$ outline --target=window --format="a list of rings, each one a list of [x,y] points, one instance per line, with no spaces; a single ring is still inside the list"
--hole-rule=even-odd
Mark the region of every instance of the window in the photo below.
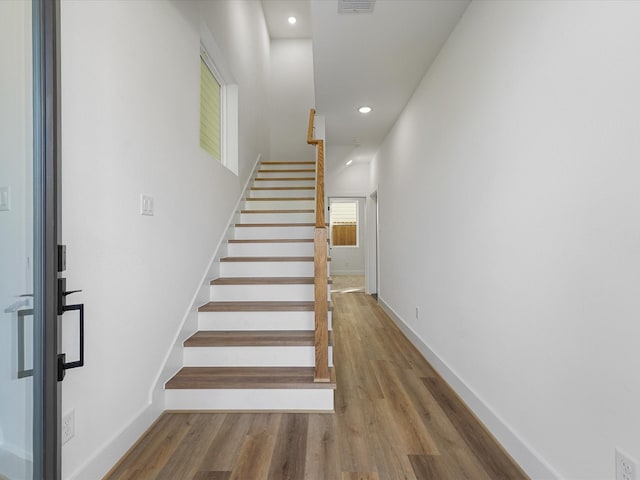
[[[236,174],[238,173],[238,87],[221,51],[206,25],[201,21],[200,30],[200,136],[200,147],[227,168]]]
[[[222,135],[221,130],[222,124],[221,117],[222,113],[221,104],[221,87],[220,83],[205,60],[201,55],[200,96],[200,146],[217,160],[224,161],[221,155],[222,147]]]
[[[330,212],[331,246],[349,246],[358,247],[358,203],[356,200],[336,199],[331,199],[330,204]]]

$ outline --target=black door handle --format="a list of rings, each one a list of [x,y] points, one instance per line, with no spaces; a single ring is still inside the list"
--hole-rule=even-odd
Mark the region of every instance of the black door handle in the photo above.
[[[65,305],[63,311],[64,312],[77,310],[79,313],[79,359],[71,362],[66,362],[66,354],[58,354],[58,381],[62,381],[64,378],[66,370],[84,366],[84,304],[76,304],[74,305]]]
[[[18,321],[18,370],[17,375],[19,379],[33,376],[33,369],[25,369],[25,321],[26,321],[25,317],[33,315],[33,309],[23,309],[17,311]]]
[[[71,362],[66,362],[66,353],[58,354],[58,381],[63,381],[66,370],[84,366],[84,304],[66,305],[66,297],[73,293],[81,292],[83,290],[78,290],[66,291],[66,278],[58,278],[58,315],[62,315],[66,312],[78,310],[79,316],[79,359]]]

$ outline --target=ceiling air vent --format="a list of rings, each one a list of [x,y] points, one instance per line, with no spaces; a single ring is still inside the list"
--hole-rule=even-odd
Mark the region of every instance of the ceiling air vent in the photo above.
[[[338,13],[371,13],[373,12],[375,0],[338,0]]]

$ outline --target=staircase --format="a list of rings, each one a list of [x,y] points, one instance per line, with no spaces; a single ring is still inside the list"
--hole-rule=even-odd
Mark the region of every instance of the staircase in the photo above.
[[[165,408],[169,410],[278,410],[333,411],[335,376],[330,368],[331,382],[314,382],[314,252],[315,162],[262,162],[240,213],[240,221],[232,227],[232,236],[227,245],[228,256],[220,258],[220,277],[210,281],[210,301],[198,309],[198,331],[183,343],[183,368],[165,384]],[[331,367],[333,337],[329,331],[329,363]],[[331,308],[329,304],[329,330],[331,330]]]

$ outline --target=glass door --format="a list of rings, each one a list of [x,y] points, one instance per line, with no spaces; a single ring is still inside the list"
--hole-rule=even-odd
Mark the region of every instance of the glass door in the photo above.
[[[1,0],[0,5],[0,441],[0,480],[50,479],[55,480],[60,478],[59,429],[59,402],[60,388],[56,378],[58,342],[56,296],[58,220],[57,213],[57,110],[57,2],[44,0]]]

